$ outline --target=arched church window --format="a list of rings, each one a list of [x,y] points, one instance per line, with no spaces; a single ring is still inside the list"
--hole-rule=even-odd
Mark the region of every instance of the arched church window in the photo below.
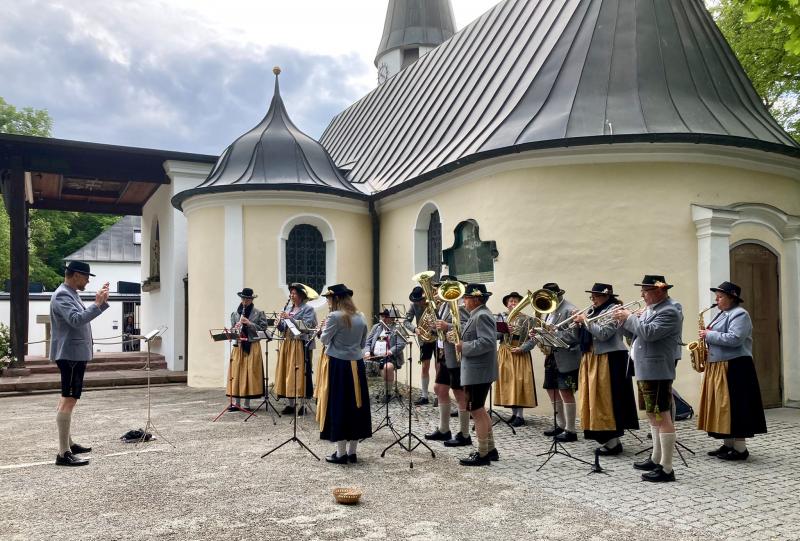
[[[442,226],[439,215],[439,211],[436,210],[431,213],[427,231],[427,269],[432,270],[436,272],[437,280],[441,274],[442,264]]]
[[[321,232],[315,227],[308,224],[300,224],[293,227],[289,234],[286,244],[286,279],[288,284],[299,282],[310,286],[317,291],[321,290],[326,282],[326,247]]]
[[[495,241],[481,241],[479,234],[479,226],[475,220],[470,219],[460,222],[456,227],[454,233],[455,238],[453,246],[443,251],[443,258],[448,267],[449,273],[455,275],[461,280],[471,282],[485,283],[494,281],[494,260],[498,255]]]

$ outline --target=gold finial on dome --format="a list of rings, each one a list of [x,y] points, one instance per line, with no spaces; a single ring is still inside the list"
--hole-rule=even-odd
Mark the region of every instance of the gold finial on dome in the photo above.
[[[272,70],[275,75],[278,76],[281,72],[281,68],[278,66],[274,66]]]

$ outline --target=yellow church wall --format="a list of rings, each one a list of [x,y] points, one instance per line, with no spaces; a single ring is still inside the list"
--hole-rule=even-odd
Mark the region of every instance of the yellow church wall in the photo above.
[[[189,283],[189,305],[190,309],[188,325],[189,338],[188,345],[188,355],[189,365],[187,382],[190,387],[218,387],[223,380],[224,368],[223,358],[227,349],[226,342],[212,342],[209,336],[209,329],[221,327],[227,323],[219,320],[224,302],[224,292],[220,286],[224,272],[224,258],[210,256],[217,253],[224,242],[224,209],[219,207],[199,209],[192,213],[188,221],[187,236],[187,260],[190,278]]]
[[[714,165],[670,163],[630,163],[534,167],[501,171],[477,168],[432,187],[419,187],[413,195],[401,195],[381,203],[381,302],[400,300],[408,305],[407,296],[414,283],[410,280],[416,269],[413,259],[414,229],[423,206],[433,203],[439,210],[443,228],[443,249],[452,246],[456,224],[470,218],[479,223],[481,240],[496,240],[499,255],[494,266],[495,281],[488,286],[495,293],[488,305],[494,313],[502,311],[501,296],[510,291],[534,290],[553,280],[567,291],[566,297],[581,309],[589,304],[587,290],[596,281],[612,283],[624,302],[639,298],[639,288],[632,286],[646,273],[662,273],[674,285],[670,295],[684,306],[684,342],[697,337],[698,293],[698,243],[690,204],[723,206],[743,202],[767,203],[793,215],[800,213],[799,182],[780,176]],[[696,406],[699,401],[700,376],[691,370],[686,353],[678,368],[677,389]],[[538,351],[533,356],[541,413],[551,408],[541,387],[543,379],[543,357]],[[780,253],[780,242],[759,232],[761,237]],[[733,234],[747,235],[748,228],[737,225]],[[415,363],[414,381],[419,382],[419,366]]]

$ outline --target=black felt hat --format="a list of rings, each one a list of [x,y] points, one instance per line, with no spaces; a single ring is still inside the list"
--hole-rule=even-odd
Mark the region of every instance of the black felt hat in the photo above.
[[[253,289],[249,288],[243,288],[242,291],[236,293],[241,298],[245,298],[252,299],[257,298],[257,296],[259,296],[254,294]]]
[[[409,300],[413,302],[417,302],[424,299],[424,289],[420,286],[414,287],[409,295]]]
[[[66,267],[66,271],[75,272],[94,277],[95,275],[90,272],[90,264],[80,261],[70,261]]]
[[[557,283],[546,283],[542,288],[553,292],[560,296],[565,294],[565,290],[561,289]]]
[[[387,307],[382,310],[378,315],[393,318],[397,318],[401,317],[398,312],[396,308],[389,308]]]
[[[634,286],[645,287],[657,287],[662,288],[669,289],[673,287],[673,285],[667,283],[663,275],[645,275],[641,282],[642,283],[635,283]]]
[[[520,301],[524,298],[518,293],[519,292],[513,291],[506,295],[502,298],[502,302],[504,306],[507,306],[508,300],[511,298],[515,298],[519,301]]]
[[[721,292],[731,296],[735,298],[740,303],[745,301],[740,297],[741,291],[741,287],[731,282],[726,281],[721,283],[718,287],[709,289],[713,292]]]
[[[334,297],[338,297],[353,296],[354,292],[343,284],[336,284],[327,287],[325,291],[321,295],[327,297],[333,296]]]
[[[464,297],[477,297],[486,298],[490,297],[493,293],[487,291],[485,284],[475,283],[470,283],[466,285]]]
[[[590,290],[586,290],[586,292],[591,293],[606,295],[613,297],[617,297],[619,295],[614,294],[612,285],[603,283],[595,283]]]

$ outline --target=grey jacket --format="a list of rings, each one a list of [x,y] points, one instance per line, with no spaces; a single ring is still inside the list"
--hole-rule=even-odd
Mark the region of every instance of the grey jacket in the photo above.
[[[414,323],[416,326],[418,323],[420,318],[426,309],[424,304],[421,306],[416,303],[412,303],[408,309],[405,317],[406,321]]]
[[[445,359],[445,364],[447,368],[458,368],[459,364],[456,353],[455,345],[449,341],[445,340],[442,348]],[[439,319],[448,323],[448,328],[446,332],[452,330],[452,316],[448,303],[444,303],[439,307],[438,314]],[[469,313],[463,305],[459,305],[459,317],[462,334],[465,326],[470,317]]]
[[[636,379],[641,380],[675,380],[675,358],[677,346],[680,342],[683,316],[672,299],[668,298],[658,304],[651,306],[638,316],[631,314],[623,324],[625,335],[633,339],[631,354],[634,363]]]
[[[719,362],[745,356],[752,356],[752,321],[747,311],[743,308],[738,306],[729,310],[721,312],[709,327],[705,340],[708,347],[708,362]]]
[[[257,340],[257,332],[265,330],[267,327],[268,321],[265,313],[257,308],[253,307],[249,318],[250,324],[243,327],[250,341]],[[231,327],[235,326],[239,321],[241,317],[239,313],[236,310],[231,313]],[[239,341],[237,337],[236,341],[237,345]]]
[[[320,337],[321,342],[326,346],[326,353],[331,357],[346,360],[355,360],[362,359],[368,331],[366,320],[360,312],[351,317],[351,326],[347,327],[344,320],[344,314],[340,310],[329,313],[325,328]]]
[[[569,349],[559,348],[554,348],[553,352],[559,372],[564,373],[573,371],[578,369],[580,364],[581,355],[579,344],[579,333],[577,328],[556,330],[555,335],[569,345]],[[563,298],[556,310],[546,318],[547,322],[554,325],[559,323],[570,317],[577,307],[566,299]]]
[[[486,305],[482,305],[471,312],[468,320],[462,328],[462,357],[460,365],[461,371],[461,385],[471,385],[483,383],[490,383],[496,380],[498,375],[496,340],[496,324],[494,316]]]
[[[81,301],[77,291],[62,283],[51,296],[50,310],[51,330],[50,360],[88,361],[92,359],[92,332],[90,322],[110,307],[107,302],[98,307],[93,301],[87,308]]]
[[[311,329],[316,327],[318,322],[314,308],[305,303],[288,319],[294,322],[301,320],[307,328]],[[315,349],[315,342],[313,339],[313,333],[308,333],[304,332],[296,337],[290,332],[287,336],[291,339],[302,339],[308,341],[307,348],[310,349]],[[284,331],[288,328],[283,320],[278,325],[278,330]]]
[[[588,331],[592,336],[592,349],[595,354],[599,355],[617,351],[627,351],[624,341],[624,331],[621,325],[611,318],[607,323],[601,325],[600,322],[591,322],[586,327]],[[611,304],[599,313],[595,314],[593,313],[591,317],[595,317],[614,309],[619,305]]]
[[[365,355],[371,354],[375,344],[381,337],[384,330],[386,330],[388,337],[388,350],[389,356],[397,368],[401,368],[404,362],[404,351],[406,344],[405,340],[397,331],[396,333],[391,325],[388,330],[379,322],[373,326],[368,335],[364,349]]]

